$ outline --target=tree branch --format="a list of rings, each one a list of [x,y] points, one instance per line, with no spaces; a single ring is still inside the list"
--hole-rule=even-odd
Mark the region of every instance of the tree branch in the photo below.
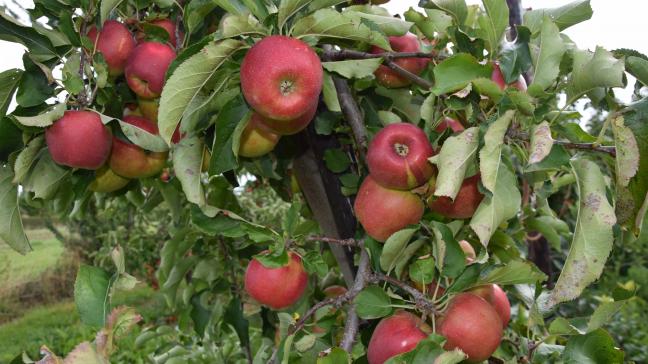
[[[375,272],[369,276],[369,282],[373,283],[377,283],[381,281],[388,283],[397,287],[408,293],[412,297],[417,308],[423,312],[428,315],[433,315],[439,312],[438,310],[432,301],[426,297],[427,296],[417,289],[397,279],[378,272]]]
[[[385,59],[383,63],[392,70],[401,76],[426,89],[429,89],[433,87],[433,83],[407,70],[400,66],[390,59]]]
[[[346,49],[334,50],[330,50],[325,50],[322,56],[323,59],[327,61],[335,61],[359,59],[368,59],[381,58],[388,59],[411,58],[434,58],[434,53],[418,52],[393,52],[371,53]]]
[[[344,330],[343,339],[340,346],[344,351],[351,352],[354,342],[358,332],[359,324],[359,319],[355,308],[355,304],[351,304],[347,311],[347,317]],[[370,260],[367,252],[362,242],[358,245],[361,247],[361,253],[359,267],[354,284],[350,291],[355,292],[356,295],[363,290],[366,285],[370,268]]]
[[[328,237],[312,236],[305,239],[308,242],[323,242],[332,244],[336,244],[344,246],[355,247],[359,247],[362,241],[358,241],[352,238],[344,239],[340,239]]]

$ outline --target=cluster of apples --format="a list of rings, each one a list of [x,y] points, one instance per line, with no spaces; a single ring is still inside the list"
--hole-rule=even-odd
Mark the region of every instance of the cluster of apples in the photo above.
[[[166,162],[167,152],[149,152],[128,141],[112,135],[96,112],[69,110],[46,130],[46,142],[52,158],[56,163],[74,168],[97,170],[95,179],[89,188],[98,192],[113,192],[123,187],[133,178],[142,178],[154,176],[160,173]],[[87,33],[88,38],[94,42],[96,51],[102,54],[108,67],[109,75],[114,79],[124,75],[129,88],[138,96],[139,106],[122,120],[152,134],[158,135],[157,118],[158,99],[163,89],[166,71],[176,55],[174,48],[164,43],[145,41],[145,33],[139,32],[134,36],[124,24],[115,20],[107,20],[99,31],[94,25]],[[172,44],[176,44],[176,26],[170,19],[156,19],[150,23],[166,30]],[[176,131],[174,143],[180,139]]]
[[[402,76],[385,65],[380,65],[374,73],[377,83],[388,88],[398,88],[408,86],[412,83],[410,79]],[[418,37],[410,33],[400,36],[389,36],[390,46],[394,52],[421,52],[420,43]],[[394,60],[394,63],[406,70],[418,76],[422,73],[430,62],[430,58],[401,58]],[[378,54],[385,52],[385,50],[376,46],[372,46],[369,53]]]
[[[238,155],[245,157],[258,157],[266,154],[273,150],[281,136],[295,134],[307,127],[316,113],[323,80],[323,70],[318,56],[306,43],[291,37],[275,35],[264,38],[255,44],[246,54],[241,65],[241,90],[247,102],[254,111],[241,136]]]

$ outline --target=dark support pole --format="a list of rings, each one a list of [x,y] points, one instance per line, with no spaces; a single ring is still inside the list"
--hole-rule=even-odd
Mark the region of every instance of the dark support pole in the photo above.
[[[516,39],[517,35],[516,25],[520,25],[522,22],[522,18],[520,0],[507,0],[507,4],[509,9],[509,23],[510,27],[509,38],[511,40]]]

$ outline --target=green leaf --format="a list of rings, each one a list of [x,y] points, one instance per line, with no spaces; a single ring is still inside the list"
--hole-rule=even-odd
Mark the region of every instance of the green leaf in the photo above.
[[[324,278],[327,274],[329,272],[329,268],[324,259],[322,255],[319,251],[309,251],[302,257],[302,261],[305,269],[309,274],[317,274],[319,278]]]
[[[395,265],[395,263],[404,250],[406,246],[413,236],[418,230],[418,228],[408,228],[395,232],[386,240],[380,258],[380,266],[385,271],[391,271]]]
[[[341,173],[347,170],[350,166],[351,162],[347,154],[343,150],[335,148],[325,150],[323,158],[328,169],[335,173]]]
[[[551,216],[541,216],[534,218],[529,218],[525,220],[526,226],[529,231],[538,231],[550,244],[553,248],[559,251],[561,250],[561,241],[560,236],[554,227],[553,222],[557,219]]]
[[[559,73],[559,66],[566,49],[566,47],[560,35],[558,27],[548,18],[544,18],[539,36],[533,43],[529,44],[530,48],[533,65],[533,81],[529,86],[528,91],[530,95],[541,95],[543,91],[552,85],[555,81]]]
[[[456,349],[446,352],[443,347],[444,338],[437,335],[432,335],[420,341],[419,341],[416,347],[410,351],[401,354],[390,358],[384,364],[426,364],[430,363],[439,364],[455,364],[463,362],[466,356],[460,349]]]
[[[435,80],[435,86],[431,89],[436,95],[440,95],[457,91],[463,89],[472,81],[478,78],[490,78],[492,71],[492,66],[480,64],[476,58],[469,54],[464,53],[460,53],[443,61],[435,67],[433,71]]]
[[[10,69],[0,73],[0,117],[4,117],[7,111],[22,75],[23,71],[19,69]]]
[[[0,117],[0,163],[8,161],[10,156],[21,148],[23,147],[23,135],[22,131],[10,117]]]
[[[250,341],[249,334],[249,322],[244,316],[242,308],[242,304],[240,300],[235,296],[230,302],[223,315],[224,322],[233,326],[240,340],[241,345],[245,347],[249,345]]]
[[[162,138],[158,135],[152,134],[147,131],[136,126],[125,122],[121,120],[118,120],[121,129],[125,136],[134,144],[144,149],[155,152],[164,152],[169,150],[168,146]]]
[[[101,0],[100,9],[100,18],[99,20],[102,25],[106,20],[108,20],[110,16],[110,13],[124,0]]]
[[[547,276],[536,267],[533,263],[526,261],[512,260],[514,261],[507,262],[506,265],[501,266],[492,270],[484,277],[480,279],[477,285],[492,284],[506,285],[525,284],[535,284],[546,280]]]
[[[440,271],[442,276],[450,278],[455,278],[461,274],[464,270],[466,265],[466,259],[465,254],[456,240],[452,231],[447,225],[432,220],[429,224],[435,238],[435,242],[433,248],[434,255],[436,258],[437,269]]]
[[[31,140],[23,150],[18,155],[14,164],[14,168],[15,174],[13,181],[15,183],[21,183],[30,170],[38,154],[45,143],[45,139],[43,135],[39,135],[39,136]]]
[[[414,22],[417,28],[429,39],[434,39],[438,36],[441,37],[445,36],[449,27],[452,26],[452,17],[446,14],[444,11],[432,9],[426,9],[427,17],[426,17],[411,8],[404,13],[405,19],[411,22]]]
[[[369,20],[379,28],[381,32],[388,36],[402,36],[408,33],[409,29],[412,27],[413,23],[396,17],[379,15],[377,14],[372,14],[364,12],[350,11],[345,11],[344,14],[348,14]]]
[[[375,319],[387,316],[392,312],[391,302],[390,298],[380,286],[368,286],[359,293],[354,300],[354,302],[358,316],[364,319]]]
[[[514,173],[505,164],[501,164],[497,171],[497,177],[493,188],[492,195],[485,196],[472,218],[469,225],[478,236],[482,245],[487,246],[490,239],[500,224],[514,217],[520,209],[521,199],[521,195],[517,187],[517,179]]]
[[[109,274],[101,268],[81,264],[75,280],[74,291],[74,299],[81,321],[87,325],[99,327],[104,325],[109,309],[109,300],[110,278]]]
[[[595,281],[601,274],[606,260],[612,248],[613,237],[612,228],[616,221],[614,209],[607,200],[605,177],[595,163],[583,158],[572,160],[571,164],[577,180],[579,195],[579,208],[573,240],[563,268],[554,289],[550,294],[547,304],[551,307],[559,303],[571,300],[579,296],[586,286]]]
[[[393,270],[396,276],[400,279],[409,261],[414,255],[427,241],[424,239],[418,239],[405,247],[405,248],[402,252],[397,258],[394,263],[394,268]]]
[[[295,200],[291,205],[287,212],[283,215],[282,220],[282,228],[285,236],[292,237],[295,233],[296,228],[297,228],[300,217],[300,211],[302,207],[301,203]]]
[[[598,329],[585,335],[572,336],[567,343],[561,357],[565,364],[597,364],[601,363],[612,364],[619,364],[623,363],[624,353],[620,349],[616,348],[614,341],[610,335],[602,329]]]
[[[478,30],[478,34],[488,43],[490,59],[497,56],[497,51],[505,31],[509,24],[509,10],[505,0],[482,0],[486,12],[479,15],[478,22],[480,27]]]
[[[257,34],[258,35],[265,35],[268,31],[256,18],[249,14],[241,15],[237,15],[227,14],[220,23],[220,30],[222,38],[229,38],[241,35]],[[199,21],[203,21],[202,17]]]
[[[621,301],[605,302],[598,306],[590,318],[587,327],[587,331],[588,333],[596,330],[611,322],[614,315],[620,311],[627,302],[627,300],[619,300]]]
[[[238,164],[233,149],[235,139],[240,138],[240,133],[237,135],[236,131],[243,131],[238,125],[246,125],[251,117],[252,113],[242,97],[239,95],[228,102],[222,109],[218,115],[215,122],[216,128],[216,137],[212,149],[212,153],[209,170],[209,175],[216,175],[234,169]]]
[[[531,139],[528,164],[534,164],[543,161],[551,152],[553,145],[553,140],[550,127],[548,121],[544,121],[534,127],[531,135]]]
[[[442,10],[452,16],[458,26],[462,26],[465,22],[468,15],[468,8],[464,0],[421,0],[418,5],[424,8],[437,9]]]
[[[639,171],[630,181],[628,188],[631,192],[635,205],[635,209],[637,210],[644,205],[648,191],[648,103],[648,99],[645,98],[628,106],[628,112],[624,113],[624,125],[630,129],[634,135],[638,145],[640,154],[639,163]],[[646,233],[643,234],[648,234],[648,229],[643,229]],[[641,225],[639,220],[636,224],[637,226]]]
[[[278,28],[281,29],[283,28],[287,20],[309,4],[311,2],[307,0],[281,0],[278,10]]]
[[[524,13],[523,24],[531,29],[534,34],[541,29],[544,17],[547,17],[553,21],[561,31],[571,26],[590,19],[593,13],[590,3],[590,0],[577,0],[557,8],[541,9],[535,9]]]
[[[501,157],[504,141],[504,137],[515,115],[515,110],[508,110],[489,126],[485,134],[484,139],[485,144],[479,154],[481,178],[482,183],[487,190],[494,192],[498,176],[498,172],[503,163]]]
[[[573,100],[599,87],[623,87],[624,64],[623,60],[616,59],[611,53],[600,47],[597,47],[594,53],[586,50],[577,50],[573,52],[574,61],[572,74],[567,87],[567,95],[569,100]]]
[[[439,153],[430,158],[430,162],[437,165],[438,171],[434,196],[447,196],[454,199],[459,191],[462,183],[465,178],[466,170],[475,162],[479,141],[478,134],[479,130],[476,126],[467,129],[458,135],[449,137],[443,144]]]
[[[198,31],[205,23],[205,17],[211,13],[217,7],[217,3],[215,1],[205,0],[194,0],[187,4],[184,11],[184,21],[185,31],[190,35]],[[220,28],[228,29],[222,25],[227,21],[229,17],[238,17],[238,15],[226,14],[221,21]]]
[[[230,57],[234,53],[243,47],[243,43],[236,40],[226,39],[219,42],[207,44],[200,52],[195,54],[179,65],[167,81],[161,95],[158,122],[160,135],[166,143],[170,145],[172,136],[177,126],[191,101],[198,96],[201,90],[215,73]]]
[[[332,76],[329,72],[324,72],[323,88],[322,92],[324,101],[328,109],[333,112],[341,112],[341,109],[337,95],[337,93]]]
[[[30,52],[30,56],[39,62],[46,61],[59,56],[58,52],[52,44],[49,38],[37,32],[35,29],[17,24],[14,20],[9,17],[4,10],[0,15],[0,39],[10,42],[18,43],[22,44],[28,48]]]
[[[521,74],[531,69],[532,64],[532,60],[529,47],[529,44],[531,33],[528,28],[521,26],[517,26],[517,36],[514,43],[507,42],[502,47],[499,65],[505,80],[507,84],[511,83],[517,80]]]
[[[486,96],[492,99],[496,103],[498,103],[504,94],[504,93],[495,82],[488,78],[477,78],[472,81],[472,85],[479,94]]]
[[[642,83],[645,85],[648,85],[648,60],[639,57],[633,56],[628,56],[625,60],[625,64],[626,70],[635,77]]]
[[[346,39],[362,42],[366,42],[387,50],[391,50],[388,40],[384,35],[370,29],[367,25],[363,24],[360,17],[352,14],[340,13],[332,9],[321,9],[310,15],[300,19],[294,24],[291,35],[298,38],[311,37],[333,38]]]
[[[35,192],[34,198],[50,199],[54,196],[65,179],[72,173],[72,169],[67,169],[57,165],[52,159],[50,154],[47,152],[42,152],[38,161],[23,183],[23,188],[27,191]]]
[[[19,253],[24,254],[32,250],[30,243],[24,232],[23,226],[18,203],[18,185],[11,183],[14,176],[9,165],[0,166],[0,241],[3,241]]]
[[[172,154],[176,175],[180,182],[187,199],[190,202],[203,207],[206,203],[205,196],[201,180],[201,169],[203,161],[203,155],[204,145],[201,139],[197,137],[184,137],[179,143],[175,145],[173,154]]]
[[[334,347],[324,356],[319,356],[317,359],[317,364],[351,364],[352,360],[349,353],[338,347]]]
[[[41,127],[45,127],[53,124],[53,122],[61,118],[66,110],[66,104],[62,103],[61,104],[57,104],[47,109],[47,111],[35,116],[23,116],[11,115],[15,120],[21,124],[27,126]]]
[[[415,282],[425,285],[432,283],[435,277],[435,262],[433,257],[428,257],[423,259],[418,259],[412,263],[409,267],[409,277]]]
[[[359,79],[371,76],[376,69],[382,64],[382,58],[370,58],[372,59],[339,61],[331,62],[323,62],[322,65],[327,71],[334,72],[348,79],[355,78]]]
[[[624,187],[628,186],[631,179],[636,175],[639,168],[639,162],[640,156],[638,144],[632,131],[624,125],[624,118],[620,116],[612,120],[612,125],[616,149],[616,156],[615,160],[617,180],[617,184]]]

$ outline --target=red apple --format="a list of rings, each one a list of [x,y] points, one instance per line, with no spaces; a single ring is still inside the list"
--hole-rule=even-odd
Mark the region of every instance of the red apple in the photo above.
[[[137,45],[128,59],[125,69],[126,80],[130,88],[139,96],[146,99],[153,99],[159,97],[162,91],[164,85],[166,72],[170,64],[175,58],[175,53],[173,49],[165,44],[154,42],[144,42]]]
[[[270,130],[261,120],[261,116],[254,112],[241,135],[239,147],[239,155],[245,157],[252,158],[261,156],[266,154],[273,150],[281,137]]]
[[[169,35],[169,43],[175,47],[177,46],[176,25],[172,20],[164,18],[166,19],[156,19],[148,22],[149,24],[160,27],[166,30]],[[143,41],[146,35],[142,32],[138,32],[136,37],[138,41]],[[179,31],[178,33],[181,40],[185,37],[182,31]]]
[[[301,259],[297,254],[290,252],[288,265],[278,268],[270,268],[264,267],[257,259],[252,259],[249,264],[245,274],[245,290],[250,296],[260,303],[277,310],[289,307],[299,300],[307,286],[308,276],[304,269]]]
[[[130,178],[140,178],[151,177],[159,174],[165,166],[168,152],[149,152],[136,145],[113,136],[113,147],[110,159],[110,167],[114,172],[123,177]],[[124,122],[131,124],[152,134],[158,134],[158,129],[156,124],[142,117],[129,115],[123,118]]]
[[[48,148],[52,158],[58,164],[76,168],[95,170],[101,167],[108,158],[111,148],[111,134],[108,128],[104,126],[99,115],[91,111],[66,111],[63,116],[46,129],[45,135]]]
[[[259,117],[264,125],[270,130],[277,134],[282,135],[292,135],[297,133],[301,131],[307,127],[316,114],[318,103],[316,102],[306,113],[296,119],[292,120],[275,120],[263,117],[259,115]]]
[[[415,125],[408,123],[395,123],[388,125],[378,132],[368,147],[367,156],[367,162],[370,173],[373,179],[382,186],[395,189],[410,190],[427,182],[433,176],[434,168],[428,159],[435,153],[425,133]]]
[[[441,197],[431,196],[428,200],[429,207],[434,211],[446,217],[454,219],[466,219],[472,217],[477,208],[483,199],[484,195],[479,192],[478,185],[481,176],[478,174],[464,180],[460,189],[454,201],[445,196]]]
[[[376,327],[371,337],[367,352],[367,356],[369,364],[382,364],[390,358],[409,351],[413,350],[421,340],[425,339],[433,331],[430,327],[418,317],[406,311],[397,311],[395,314],[389,317],[382,319]]]
[[[506,294],[498,284],[489,284],[472,289],[470,292],[483,298],[493,306],[499,317],[502,323],[502,327],[505,328],[508,324],[510,320],[511,310],[510,302],[508,299]]]
[[[96,46],[96,51],[101,52],[108,66],[109,74],[113,76],[117,76],[123,73],[128,58],[135,47],[135,41],[132,35],[125,25],[115,20],[109,20],[104,23],[100,32],[97,31],[96,27],[91,27],[87,35]]]
[[[294,120],[309,112],[318,99],[322,88],[323,72],[320,60],[316,53],[305,43],[297,39],[285,36],[273,35],[265,38],[255,44],[244,57],[241,67],[241,88],[246,100],[254,110],[266,118],[285,121]]]
[[[386,241],[390,235],[410,225],[419,223],[424,213],[424,205],[418,196],[408,191],[404,191],[385,188],[379,185],[370,174],[364,180],[359,189],[354,205],[355,215],[364,228],[367,234],[376,240],[382,242]]]
[[[445,117],[441,122],[435,129],[436,132],[441,133],[447,129],[448,128],[449,128],[454,132],[460,132],[464,130],[465,129],[463,125],[458,121],[454,119]]]
[[[507,86],[500,68],[498,64],[493,64],[493,69],[491,79],[493,81],[498,85],[500,89],[504,90]],[[527,86],[526,81],[522,75],[520,75],[517,81],[511,84],[511,86],[521,91],[527,91]]]
[[[116,191],[126,186],[130,181],[130,180],[122,177],[113,172],[107,165],[105,165],[95,172],[95,178],[89,185],[88,189],[94,192],[107,193]]]
[[[398,74],[385,65],[380,65],[378,69],[374,72],[377,82],[384,87],[395,88],[407,86],[411,84],[411,80],[403,77]],[[418,38],[413,34],[409,33],[402,36],[390,36],[389,40],[391,47],[394,52],[420,52],[420,44]],[[393,62],[407,70],[417,75],[421,74],[427,64],[426,60],[421,58],[400,58]],[[385,52],[385,50],[374,45],[369,52],[376,54]]]
[[[444,346],[445,350],[461,349],[468,357],[467,361],[473,363],[481,362],[489,358],[496,350],[502,340],[502,326],[500,318],[494,308],[485,299],[470,293],[463,293],[454,297],[440,320],[440,325],[437,326],[440,334],[448,340]]]

